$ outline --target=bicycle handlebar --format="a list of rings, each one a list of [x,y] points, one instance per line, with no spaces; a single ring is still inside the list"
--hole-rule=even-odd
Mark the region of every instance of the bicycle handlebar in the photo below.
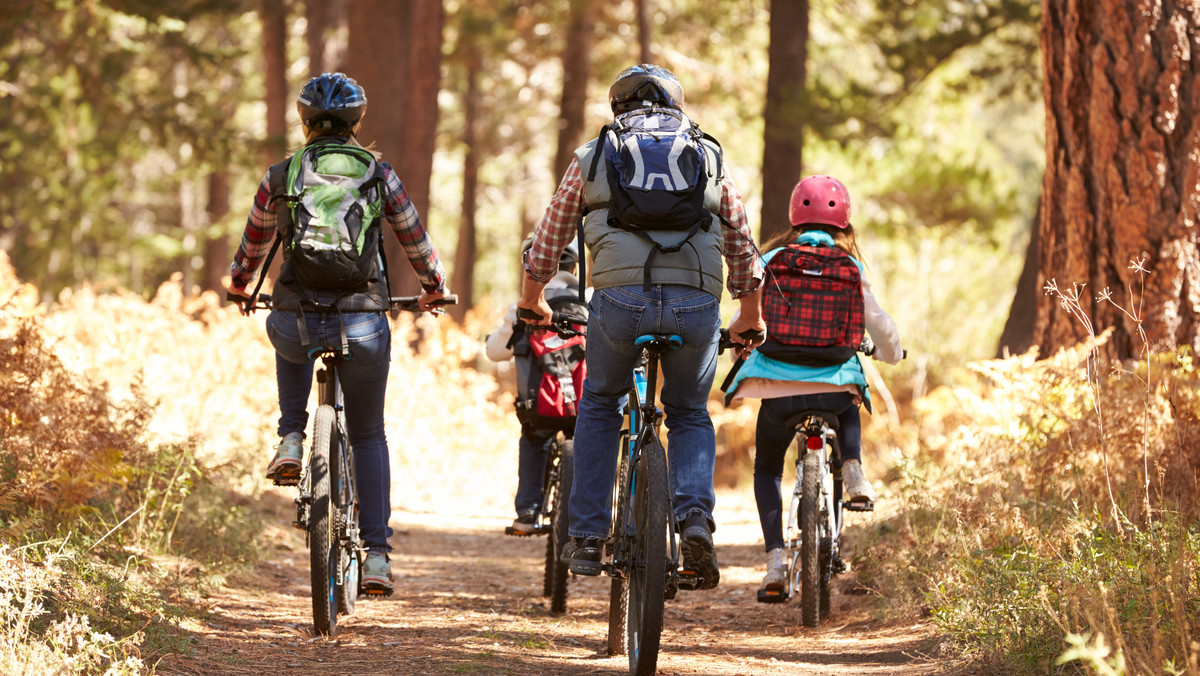
[[[543,316],[527,308],[517,308],[517,321],[514,326],[514,336],[518,329],[531,330],[546,330],[553,331],[561,338],[565,340],[586,333],[573,327],[587,325],[587,319],[569,315],[565,315],[558,312],[553,312],[550,324],[534,324],[531,320],[543,319]]]
[[[226,292],[226,300],[236,303],[246,311],[251,312],[260,309],[273,309],[271,294],[258,294],[250,306],[251,299],[246,297]],[[419,304],[420,296],[389,297],[389,308],[419,313],[424,311]],[[444,306],[457,304],[458,298],[456,294],[449,294],[430,303],[431,311],[438,311]]]
[[[719,330],[718,353],[723,354],[726,349],[735,349],[742,346],[742,344],[735,342],[732,338],[728,328],[723,328]],[[759,341],[765,339],[765,331],[748,330],[740,333],[739,336],[749,341]]]

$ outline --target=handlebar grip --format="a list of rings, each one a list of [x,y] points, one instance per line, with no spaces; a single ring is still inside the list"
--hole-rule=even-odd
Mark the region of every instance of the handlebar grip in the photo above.
[[[517,314],[518,319],[527,320],[533,320],[535,321],[544,319],[544,316],[530,309],[518,307]]]

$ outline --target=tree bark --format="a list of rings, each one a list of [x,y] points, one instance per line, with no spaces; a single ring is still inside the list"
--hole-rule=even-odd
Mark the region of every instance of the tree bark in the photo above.
[[[206,236],[204,247],[204,275],[202,285],[203,290],[211,290],[223,296],[223,279],[230,271],[231,248],[228,236]],[[222,168],[209,173],[208,182],[206,211],[207,219],[207,229],[211,232],[213,224],[221,221],[230,211],[230,195],[229,174],[227,169]]]
[[[264,150],[268,163],[279,162],[287,151],[286,111],[288,98],[286,43],[286,10],[283,0],[262,0],[263,43],[265,88],[265,96],[267,112],[267,137]]]
[[[584,130],[586,94],[591,70],[591,54],[595,31],[595,0],[573,0],[570,4],[570,15],[562,57],[564,75],[560,106],[559,131],[552,175],[559,178],[566,172],[575,150],[582,141]]]
[[[476,217],[480,150],[478,130],[480,114],[480,100],[479,79],[482,68],[482,60],[475,48],[467,47],[467,84],[465,97],[463,142],[466,148],[464,156],[462,211],[458,236],[453,277],[451,287],[458,296],[458,304],[450,308],[450,315],[460,322],[473,305],[474,267],[477,256],[476,231]]]
[[[404,107],[404,118],[400,137],[406,188],[426,227],[430,225],[430,189],[438,119],[438,95],[441,83],[440,72],[444,11],[442,0],[410,0],[410,11],[406,23],[408,56],[406,69],[398,80],[388,84],[395,89],[406,88]],[[418,293],[420,287],[415,275],[406,270],[404,275],[398,279],[402,292],[406,294]],[[392,266],[393,276],[398,266]],[[396,86],[396,82],[403,83],[403,87]]]
[[[1192,4],[1148,0],[1135,6],[1120,0],[1049,0],[1044,4],[1041,37],[1045,76],[1047,164],[1039,224],[1040,279],[1065,290],[1082,283],[1078,309],[1098,332],[1114,326],[1107,356],[1122,358],[1141,355],[1144,349],[1186,344],[1200,349],[1196,318],[1200,315],[1200,226],[1196,225],[1200,201],[1200,89],[1196,64],[1200,18]],[[1085,339],[1089,331],[1061,305],[1059,296],[1039,296],[1035,341],[1045,355]],[[1148,345],[1138,336],[1138,322],[1110,303],[1096,298],[1109,292],[1114,302],[1141,319]],[[1144,275],[1130,266],[1136,260],[1146,271]]]
[[[1005,358],[1012,355],[1023,354],[1032,347],[1037,317],[1038,296],[1043,293],[1039,281],[1039,253],[1040,239],[1037,224],[1038,214],[1041,210],[1040,199],[1032,221],[1030,239],[1027,245],[1023,267],[1018,280],[1011,308],[999,341],[996,358]]]
[[[325,56],[326,32],[329,26],[330,13],[327,0],[305,0],[306,32],[306,39],[309,62],[309,76],[315,76],[327,71]]]
[[[405,85],[410,61],[407,39],[410,22],[410,0],[357,0],[347,4],[347,19],[350,44],[354,46],[345,53],[346,74],[356,79],[366,92],[369,106],[358,133],[359,142],[379,152],[394,168],[405,187],[410,189],[410,171],[403,143],[406,101],[412,93]],[[418,284],[400,244],[389,232],[384,232],[384,254],[387,260],[390,289],[393,295],[410,295],[416,292]],[[420,216],[425,220],[428,216],[422,209]]]
[[[652,25],[651,14],[652,10],[649,4],[649,0],[636,0],[636,13],[638,32],[639,56],[639,62],[644,64],[653,63],[652,48]]]
[[[801,175],[806,74],[807,41],[809,29],[809,0],[770,0],[769,65],[764,116],[763,195],[760,241],[765,241],[773,235],[789,228],[788,209],[791,192]]]

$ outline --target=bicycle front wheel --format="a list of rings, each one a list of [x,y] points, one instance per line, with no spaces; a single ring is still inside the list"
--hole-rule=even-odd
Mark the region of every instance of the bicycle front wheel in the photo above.
[[[335,529],[334,500],[331,494],[332,473],[336,471],[336,456],[332,454],[336,433],[335,411],[331,405],[321,405],[316,411],[309,465],[312,498],[308,530],[314,627],[318,633],[331,637],[336,634],[338,603],[336,596],[336,577],[339,551]]]
[[[802,469],[802,482],[799,513],[801,574],[800,589],[802,623],[809,627],[815,627],[819,625],[820,553],[820,495],[821,487],[822,453],[815,450],[806,450],[803,458]]]
[[[666,450],[652,437],[647,439],[635,469],[632,485],[634,489],[632,502],[635,530],[628,574],[627,598],[626,645],[631,674],[641,676],[655,673],[662,629],[665,593],[669,503]]]
[[[551,532],[548,539],[547,572],[550,581],[551,613],[562,613],[566,611],[569,577],[569,568],[567,562],[562,559],[561,552],[568,539],[569,516],[568,508],[573,478],[573,440],[559,439],[558,444],[557,478],[554,494],[553,510],[551,514]]]

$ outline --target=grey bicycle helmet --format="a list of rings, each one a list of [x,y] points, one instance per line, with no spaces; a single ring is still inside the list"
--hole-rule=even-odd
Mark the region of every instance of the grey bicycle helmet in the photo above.
[[[672,108],[681,108],[684,101],[684,90],[677,77],[668,69],[652,64],[640,64],[628,68],[621,72],[610,87],[609,95],[612,111],[616,113],[641,107],[648,102]]]
[[[560,257],[560,267],[573,266],[577,264],[579,257],[579,252],[576,238],[571,241],[564,249]],[[521,249],[521,253],[523,254],[531,249],[534,238],[533,234],[529,234],[524,240]]]

